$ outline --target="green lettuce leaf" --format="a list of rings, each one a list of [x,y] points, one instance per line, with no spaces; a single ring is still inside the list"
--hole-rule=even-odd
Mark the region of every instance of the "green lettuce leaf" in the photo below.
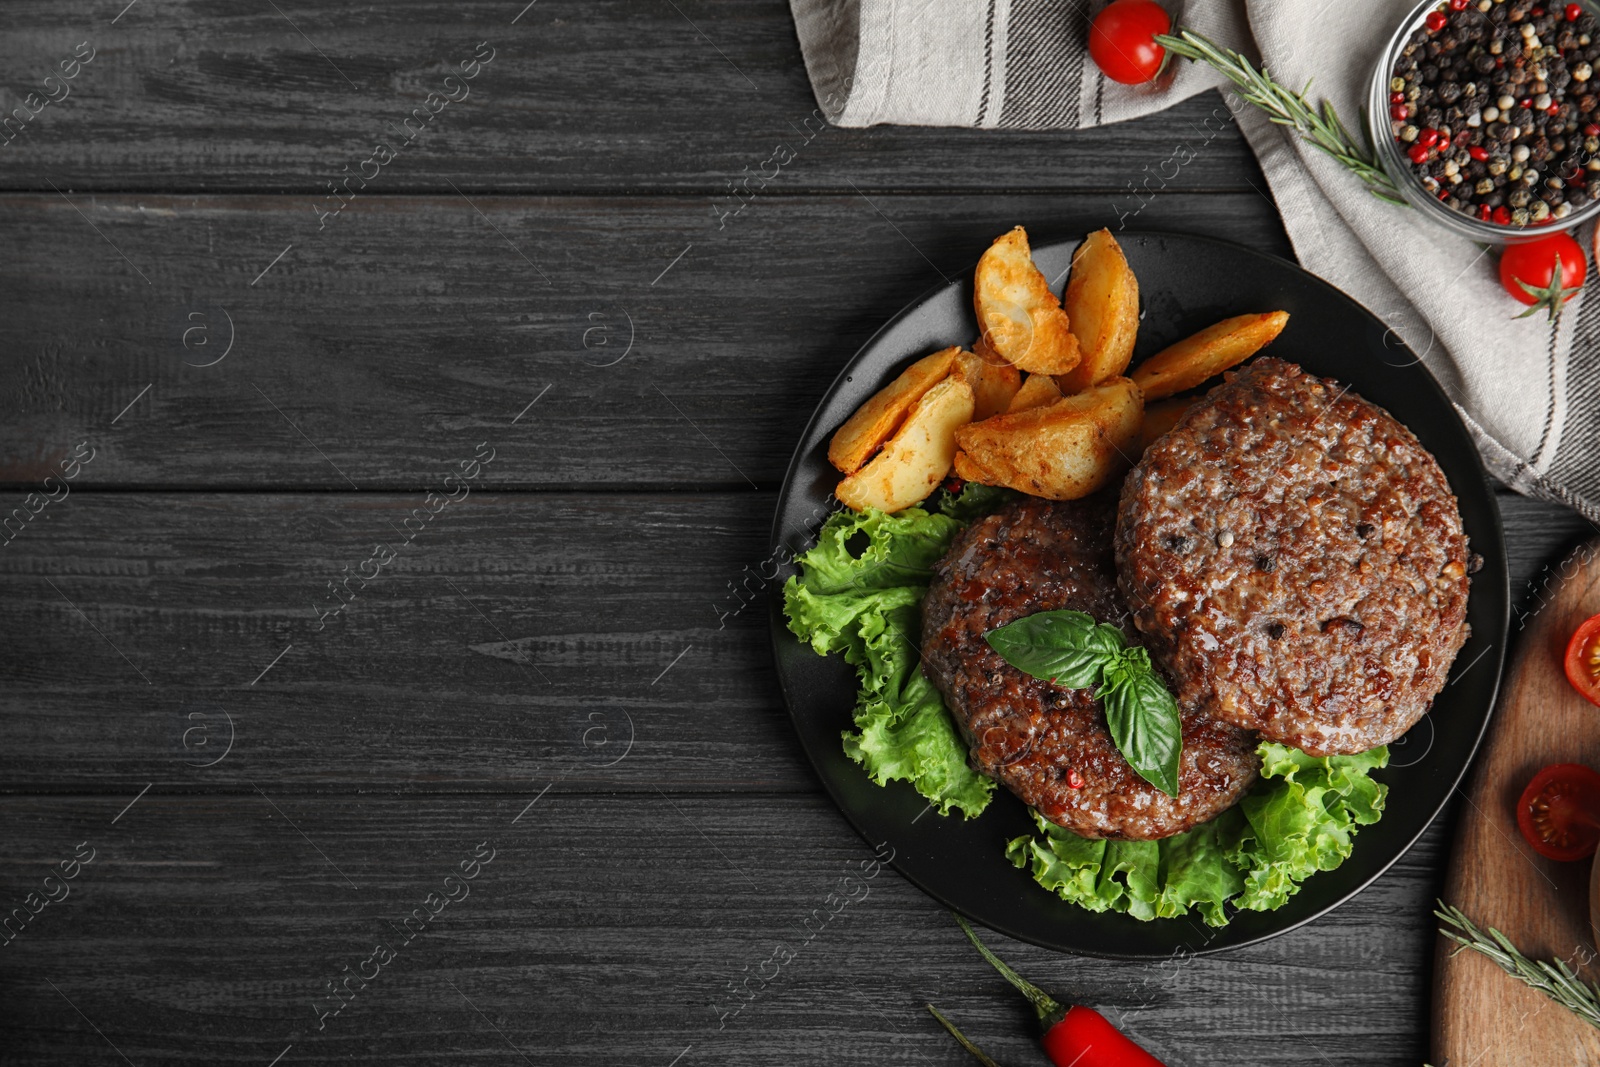
[[[1236,907],[1264,912],[1282,906],[1310,873],[1335,869],[1350,855],[1356,828],[1376,822],[1381,815],[1387,788],[1369,777],[1369,771],[1386,765],[1389,757],[1385,746],[1356,755],[1318,758],[1281,745],[1266,743],[1260,747],[1264,788],[1254,788],[1238,805],[1249,824],[1227,856],[1234,865],[1246,872],[1246,887],[1235,903]]]
[[[1031,812],[1039,830],[1044,836],[1043,840],[1027,835],[1012,839],[1007,846],[1006,855],[1017,867],[1029,867],[1037,883],[1068,901],[1095,912],[1106,911],[1111,905],[1096,892],[1108,842],[1104,840],[1089,840],[1071,833],[1046,820],[1036,812]]]
[[[1141,919],[1179,917],[1193,909],[1209,926],[1225,926],[1234,910],[1268,911],[1282,906],[1312,873],[1337,867],[1350,855],[1354,831],[1379,820],[1388,788],[1369,776],[1388,762],[1386,747],[1355,755],[1317,758],[1279,744],[1263,743],[1258,750],[1263,762],[1262,776],[1236,807],[1185,833],[1156,842],[1088,841],[1033,814],[1042,838],[1026,835],[1010,841],[1006,854],[1017,867],[1029,869],[1037,884],[1092,911],[1115,910]]]
[[[799,557],[800,572],[783,587],[785,612],[790,631],[820,654],[840,653],[858,671],[859,687],[853,729],[842,734],[845,752],[879,784],[906,780],[944,816],[958,809],[969,819],[983,812],[992,797],[995,783],[969,768],[967,746],[937,691],[920,671],[920,607],[936,564],[969,518],[1005,499],[986,487],[970,486],[959,496],[941,493],[937,512],[913,508],[891,515],[876,511],[835,513],[825,522],[815,547]]]

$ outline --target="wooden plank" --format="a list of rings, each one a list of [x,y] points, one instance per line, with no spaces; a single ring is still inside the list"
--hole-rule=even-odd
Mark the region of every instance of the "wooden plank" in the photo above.
[[[866,880],[873,854],[821,797],[546,796],[514,822],[528,800],[518,797],[284,797],[264,778],[261,795],[202,798],[144,797],[111,825],[126,797],[0,799],[7,833],[0,874],[10,908],[86,841],[95,859],[5,947],[7,1008],[0,1021],[8,1062],[45,1065],[119,1062],[112,1045],[134,1063],[265,1065],[291,1044],[282,1064],[488,1062],[533,1063],[684,1065],[794,1063],[969,1063],[921,1008],[935,1001],[1005,1063],[1042,1063],[1021,1001],[969,948],[943,909],[887,868]],[[1440,835],[1434,833],[1370,889],[1317,924],[1256,947],[1223,955],[1134,963],[1068,958],[993,936],[994,946],[1029,976],[1116,1019],[1168,1063],[1189,1065],[1414,1064],[1422,1057],[1421,1026]],[[495,857],[422,931],[405,943],[402,924],[485,841]],[[330,981],[364,970],[344,1011],[319,1023]],[[833,891],[856,899],[808,939],[803,924]],[[748,979],[752,996],[736,1014],[727,986]],[[776,971],[763,967],[781,941],[796,953]],[[395,955],[373,978],[372,950],[381,942]]]
[[[135,487],[417,489],[434,484],[466,449],[488,439],[501,452],[488,484],[504,488],[776,487],[815,404],[856,349],[890,317],[945,277],[967,272],[994,235],[1025,219],[1039,242],[1068,239],[1115,220],[1108,197],[803,197],[760,203],[722,231],[701,207],[679,198],[391,198],[357,203],[323,232],[303,197],[0,196],[0,226],[10,239],[0,278],[12,306],[30,311],[0,321],[0,483],[32,489],[81,441],[96,448],[81,484]],[[1251,194],[1155,198],[1135,222],[1142,227],[1228,234],[1249,246],[1286,254],[1286,239],[1270,202]]]
[[[1595,708],[1573,691],[1563,675],[1561,659],[1568,638],[1582,621],[1600,611],[1600,541],[1591,540],[1561,566],[1547,596],[1539,597],[1509,674],[1490,738],[1477,765],[1451,860],[1444,898],[1481,927],[1498,929],[1532,959],[1561,959],[1593,980],[1594,938],[1590,925],[1590,862],[1557,863],[1537,855],[1520,837],[1515,812],[1520,793],[1539,768],[1556,762],[1600,766],[1600,734],[1595,729]],[[1593,1027],[1511,978],[1480,954],[1452,952],[1455,946],[1441,938],[1435,970],[1433,1053],[1437,1060],[1497,1067],[1535,1063],[1600,1063],[1600,1036]]]
[[[5,5],[0,66],[11,73],[1,104],[10,112],[38,94],[0,152],[0,188],[174,191],[269,190],[307,193],[307,204],[348,173],[370,175],[373,194],[448,190],[448,181],[469,192],[656,190],[701,194],[693,210],[704,213],[730,182],[767,173],[774,192],[898,189],[1123,191],[1131,181],[1187,191],[1266,187],[1244,141],[1214,92],[1179,105],[1167,114],[1074,134],[923,128],[826,129],[805,74],[788,5],[783,0],[678,0],[675,6],[626,0],[413,0],[346,8],[300,3],[218,6],[205,0],[141,3],[113,21],[122,4],[18,2]],[[66,84],[45,82],[83,41],[95,56]],[[432,92],[453,95],[426,124],[400,127]],[[475,78],[445,83],[463,61],[479,61]],[[383,166],[361,164],[387,143],[398,155]]]
[[[503,791],[556,782],[563,788],[811,789],[767,665],[765,622],[771,495],[470,496],[446,507],[411,538],[422,497],[246,494],[232,496],[86,493],[63,500],[49,527],[23,532],[0,558],[7,595],[3,631],[12,651],[0,665],[7,737],[8,789],[134,776],[165,789],[244,789],[261,776],[313,789],[391,787]]]
[[[556,782],[555,789],[811,791],[818,787],[793,738],[768,662],[767,601],[776,571],[766,538],[774,501],[772,494],[474,494],[443,509],[407,547],[394,529],[422,497],[378,494],[187,494],[76,492],[47,509],[0,553],[0,725],[0,782],[5,790],[97,792],[247,790],[256,779],[299,791],[375,790],[501,792]],[[1535,603],[1550,562],[1588,526],[1571,511],[1507,494],[1501,497],[1512,554],[1513,603]],[[355,601],[317,628],[334,603],[326,585],[363,572],[382,576],[349,585]],[[394,548],[392,564],[365,566],[379,540]]]

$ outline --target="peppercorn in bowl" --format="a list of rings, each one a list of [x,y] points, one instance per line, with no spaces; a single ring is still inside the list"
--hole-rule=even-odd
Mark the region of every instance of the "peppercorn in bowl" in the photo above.
[[[1410,11],[1384,50],[1373,77],[1369,118],[1378,158],[1408,201],[1425,215],[1472,240],[1505,244],[1572,227],[1600,215],[1600,18],[1593,3],[1543,4],[1525,0],[1431,0]]]

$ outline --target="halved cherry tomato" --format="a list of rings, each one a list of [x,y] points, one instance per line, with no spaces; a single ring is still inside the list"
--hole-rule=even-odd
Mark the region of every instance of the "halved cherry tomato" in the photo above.
[[[1165,9],[1153,0],[1115,0],[1095,17],[1091,25],[1088,45],[1091,58],[1108,78],[1124,84],[1139,84],[1151,81],[1158,75],[1165,59],[1165,50],[1153,40],[1154,35],[1169,33],[1172,21]]]
[[[1573,687],[1591,703],[1600,706],[1600,615],[1595,615],[1579,626],[1568,643],[1564,663],[1566,676]]]
[[[1562,862],[1583,859],[1594,853],[1600,841],[1600,774],[1581,764],[1551,764],[1536,774],[1519,799],[1516,812],[1519,829],[1530,846],[1542,856]]]

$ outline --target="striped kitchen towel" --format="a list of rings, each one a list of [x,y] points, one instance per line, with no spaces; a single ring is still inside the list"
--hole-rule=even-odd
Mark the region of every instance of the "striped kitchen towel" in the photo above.
[[[1224,99],[1260,162],[1301,265],[1340,287],[1380,316],[1421,358],[1457,405],[1492,472],[1523,493],[1559,500],[1600,522],[1600,284],[1590,284],[1553,327],[1540,316],[1517,320],[1497,280],[1493,255],[1402,210],[1373,199],[1350,172],[1267,120],[1224,87]],[[1225,82],[1210,69],[1181,61],[1158,87],[1124,87],[1103,77],[1086,55],[1088,20],[1103,4],[1077,0],[790,0],[811,84],[830,122],[852,128],[884,123],[1027,129],[1069,129],[1101,125],[1150,113]],[[1190,0],[1166,4],[1176,23],[1262,60],[1279,81],[1296,87],[1310,82],[1354,124],[1383,44],[1415,0]]]

